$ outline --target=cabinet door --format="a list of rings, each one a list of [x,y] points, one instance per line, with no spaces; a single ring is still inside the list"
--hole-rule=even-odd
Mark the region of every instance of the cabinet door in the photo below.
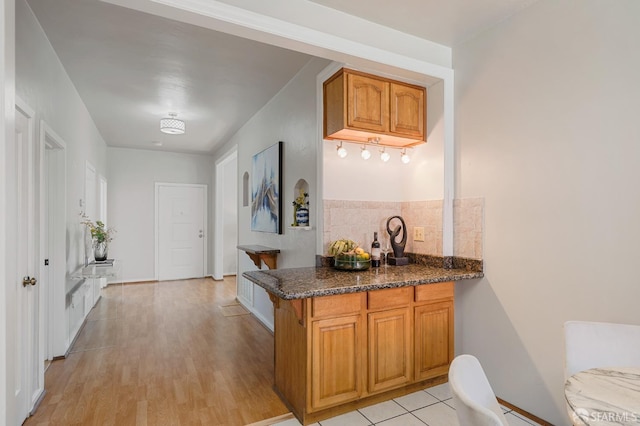
[[[447,374],[449,367],[454,355],[454,306],[453,301],[445,301],[415,307],[415,380],[422,380]]]
[[[363,355],[362,330],[362,320],[360,315],[312,321],[312,327],[311,406],[314,410],[358,399],[362,392]]]
[[[347,74],[347,105],[348,110],[347,117],[347,126],[356,129],[378,132],[388,132],[389,128],[389,83],[377,79],[355,74]]]
[[[425,100],[425,90],[419,87],[407,86],[395,83],[390,83],[390,132],[393,134],[424,140],[425,112],[424,108]]]
[[[371,393],[397,387],[407,383],[411,380],[411,346],[410,311],[408,307],[385,311],[368,313],[368,351],[369,355],[368,374],[368,388]]]

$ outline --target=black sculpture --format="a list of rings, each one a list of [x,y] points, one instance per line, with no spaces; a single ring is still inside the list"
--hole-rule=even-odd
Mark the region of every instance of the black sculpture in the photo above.
[[[403,256],[405,247],[406,246],[407,236],[406,226],[404,220],[399,216],[393,216],[388,218],[386,226],[388,234],[390,235],[390,241],[393,251],[393,256],[389,257],[387,264],[399,266],[408,264],[408,258]],[[402,225],[397,225],[392,231],[390,227],[390,222],[394,219],[399,219]],[[402,231],[402,237],[400,241],[396,241],[397,237]]]

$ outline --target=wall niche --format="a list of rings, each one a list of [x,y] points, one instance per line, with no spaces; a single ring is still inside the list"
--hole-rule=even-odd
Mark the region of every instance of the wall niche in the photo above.
[[[248,207],[249,205],[249,173],[245,171],[243,175],[243,184],[242,198],[243,202],[242,203],[243,207]]]
[[[291,229],[295,229],[308,230],[312,229],[310,225],[311,221],[309,205],[309,183],[304,179],[299,179],[293,189],[292,218]]]

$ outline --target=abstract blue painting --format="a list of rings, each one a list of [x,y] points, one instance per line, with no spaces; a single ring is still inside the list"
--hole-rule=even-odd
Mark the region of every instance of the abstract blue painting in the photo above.
[[[251,230],[255,231],[282,234],[282,201],[280,195],[282,183],[282,166],[283,142],[279,142],[253,156],[252,162],[251,189],[252,198],[251,209]]]

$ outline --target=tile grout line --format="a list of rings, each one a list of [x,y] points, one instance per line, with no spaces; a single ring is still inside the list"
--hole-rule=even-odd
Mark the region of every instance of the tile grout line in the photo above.
[[[377,423],[372,422],[370,418],[359,409],[353,410],[359,414],[368,422],[368,426],[377,426],[394,419],[404,416],[405,414],[409,414],[422,424],[429,426],[429,423],[428,423],[416,415],[415,412],[423,409],[441,404],[451,409],[455,410],[455,408],[451,402],[454,398],[450,397],[445,399],[441,399],[425,390],[423,391],[436,400],[436,402],[411,410],[410,410],[394,399],[390,399],[405,412],[386,418]],[[529,419],[525,418],[518,413],[500,404],[501,409],[505,415],[510,413],[515,417],[524,422],[532,426],[540,426]],[[318,422],[318,425],[322,426],[322,422]]]

